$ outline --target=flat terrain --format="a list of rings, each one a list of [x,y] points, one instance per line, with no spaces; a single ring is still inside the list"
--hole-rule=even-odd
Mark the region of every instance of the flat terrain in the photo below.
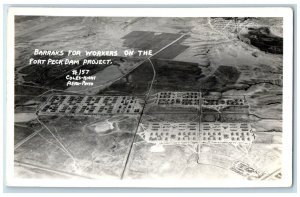
[[[109,177],[114,178],[119,178],[121,174],[131,141],[133,137],[134,131],[137,126],[137,116],[109,116],[100,118],[84,117],[57,117],[49,119],[48,117],[39,117],[39,120],[45,129],[41,131],[15,150],[15,160],[20,162],[29,163],[48,168],[93,178]],[[107,132],[102,132],[97,129],[95,125],[100,125],[107,121],[113,123],[113,128],[107,130]]]

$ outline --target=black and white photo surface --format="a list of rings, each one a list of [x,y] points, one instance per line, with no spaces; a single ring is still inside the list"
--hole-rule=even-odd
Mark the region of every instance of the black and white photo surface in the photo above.
[[[71,180],[109,182],[129,182],[150,181],[155,186],[164,186],[164,179],[167,186],[180,186],[180,181],[191,181],[193,186],[227,186],[252,186],[275,185],[291,173],[284,174],[283,166],[286,161],[282,153],[287,141],[282,140],[286,132],[291,136],[292,130],[283,130],[283,114],[284,80],[292,80],[284,78],[284,67],[292,67],[283,63],[284,45],[284,19],[281,15],[277,17],[219,16],[180,17],[124,16],[101,16],[97,16],[68,16],[18,14],[14,16],[14,51],[13,66],[14,70],[13,101],[14,108],[13,145],[13,178],[20,180],[37,181],[50,180],[52,186],[62,180]],[[156,180],[163,185],[155,185]]]

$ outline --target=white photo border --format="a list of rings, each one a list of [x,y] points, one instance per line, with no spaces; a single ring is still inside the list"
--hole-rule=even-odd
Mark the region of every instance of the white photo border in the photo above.
[[[59,16],[94,16],[117,17],[283,17],[283,103],[282,146],[282,179],[274,181],[206,181],[164,180],[139,180],[135,181],[131,180],[92,180],[82,179],[78,180],[72,179],[57,180],[49,179],[19,179],[14,176],[14,115],[14,110],[7,110],[6,119],[6,182],[7,186],[42,187],[131,187],[154,188],[237,188],[241,187],[245,188],[262,187],[292,187],[292,172],[293,154],[292,150],[293,144],[293,83],[293,9],[284,7],[263,8],[259,7],[251,8],[34,8],[10,7],[8,10],[7,35],[7,63],[6,68],[7,102],[6,109],[14,109],[14,55],[15,51],[14,44],[14,16],[19,15]]]

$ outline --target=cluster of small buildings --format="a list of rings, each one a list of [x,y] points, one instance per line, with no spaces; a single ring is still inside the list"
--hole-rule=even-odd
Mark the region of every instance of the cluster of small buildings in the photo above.
[[[154,99],[155,99],[154,103],[161,106],[192,106],[199,107],[200,103],[201,93],[199,92],[160,92],[156,94]]]
[[[249,106],[244,96],[237,96],[233,98],[232,97],[212,98],[209,97],[205,98],[202,99],[201,107],[201,111],[204,112],[214,110],[212,111],[221,112],[243,113],[247,113],[249,108]]]
[[[258,170],[250,166],[249,165],[249,164],[239,161],[236,161],[230,169],[235,172],[241,175],[242,176],[248,177],[249,179],[253,179],[253,178],[257,179],[263,177],[265,173],[261,172]]]
[[[143,132],[137,133],[146,141],[152,143],[159,143],[163,144],[189,142],[196,142],[198,141],[199,133],[199,123],[197,122],[172,123],[169,122],[149,122],[145,124],[141,124],[139,125],[143,128]]]
[[[224,111],[242,113],[247,113],[249,106],[244,96],[223,96],[222,98],[209,96],[202,96],[200,92],[160,92],[150,97],[150,104],[162,107],[174,107],[174,112],[177,107],[186,108],[196,109],[203,112],[212,110],[218,112],[221,110]]]
[[[243,143],[247,144],[252,143],[255,137],[249,123],[207,122],[152,122],[139,123],[142,131],[137,133],[145,140],[150,143],[171,144],[189,143],[193,142],[198,143]],[[142,112],[142,100],[132,96],[93,96],[71,95],[52,95],[38,111],[38,115],[92,115],[90,116],[109,114],[138,114]],[[151,97],[155,105],[166,106],[190,106],[205,109],[218,109],[229,107],[237,107],[232,111],[240,109],[248,110],[249,107],[244,97],[236,97],[210,98],[208,97],[202,98],[200,92],[160,92]],[[205,113],[202,109],[201,113]]]
[[[200,123],[198,122],[170,123],[172,122],[149,122],[140,125],[144,131],[138,133],[144,140],[150,143],[168,144],[195,143],[238,143],[251,144],[255,137],[251,130],[251,126],[247,123],[231,123],[209,122]]]
[[[142,109],[141,100],[135,97],[129,96],[93,96],[71,95],[54,95],[48,99],[38,112],[39,115],[53,115],[57,114],[57,115],[61,114],[68,115],[91,115],[112,114],[119,114],[126,113],[131,114],[140,113]]]
[[[192,143],[194,142],[199,143],[236,143],[251,144],[255,137],[252,131],[250,124],[246,122],[219,122],[215,121],[207,122],[153,122],[149,122],[140,124],[142,131],[138,133],[144,140],[150,143],[163,144],[169,144]],[[249,106],[244,96],[228,96],[218,97],[208,96],[202,97],[201,92],[159,92],[151,97],[152,105],[156,105],[163,108],[166,107],[170,108],[174,107],[174,113],[176,112],[176,108],[181,107],[196,107],[202,115],[212,113],[218,114],[219,113],[230,113],[249,114]]]
[[[246,100],[243,98],[223,98],[219,99],[213,98],[206,98],[204,99],[203,100],[202,106],[203,105],[207,106],[210,105],[227,105],[238,106],[242,106],[246,104]]]
[[[251,130],[251,126],[247,123],[229,123],[209,122],[205,122],[201,124],[200,125],[200,141],[204,143],[248,143],[251,144],[255,137]]]

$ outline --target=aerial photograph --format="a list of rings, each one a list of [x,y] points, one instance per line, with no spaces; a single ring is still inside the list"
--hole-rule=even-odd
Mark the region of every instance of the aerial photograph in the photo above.
[[[14,177],[22,179],[82,179],[111,180],[173,180],[274,181],[282,178],[282,104],[283,82],[283,18],[279,17],[94,17],[68,16],[34,16],[16,15],[14,21],[15,34],[14,85]]]

